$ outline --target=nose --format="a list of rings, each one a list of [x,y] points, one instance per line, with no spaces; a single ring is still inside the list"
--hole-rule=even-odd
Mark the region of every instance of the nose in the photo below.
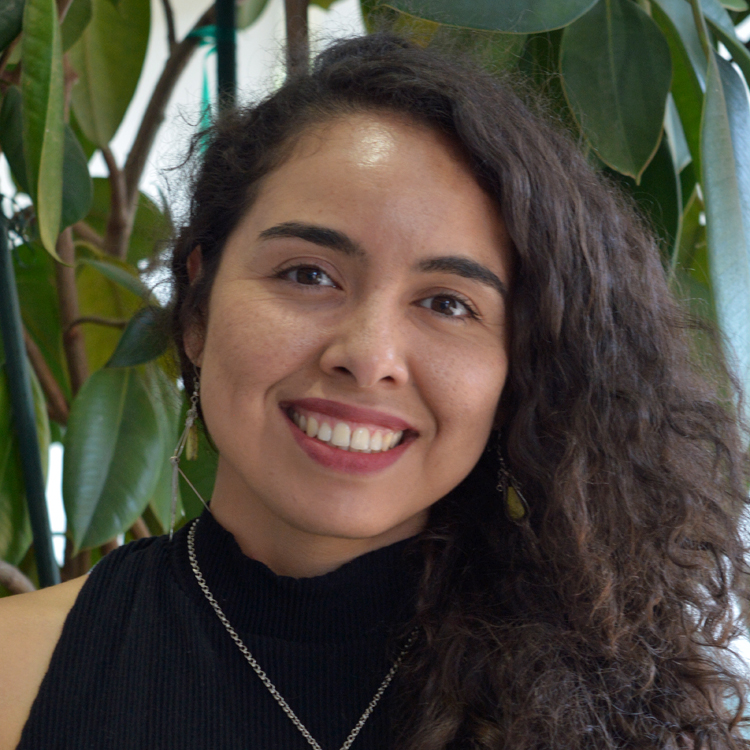
[[[344,315],[330,337],[320,360],[320,366],[328,375],[343,376],[352,380],[361,388],[371,388],[379,384],[402,385],[409,381],[409,375],[402,323],[397,312],[384,302],[373,299],[367,304],[362,304],[348,314]]]

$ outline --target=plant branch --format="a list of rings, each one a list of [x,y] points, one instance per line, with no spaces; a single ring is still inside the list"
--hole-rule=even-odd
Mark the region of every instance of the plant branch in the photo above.
[[[104,556],[110,552],[118,548],[120,545],[116,538],[114,538],[100,546],[102,556]]]
[[[0,560],[0,583],[12,594],[28,593],[36,590],[35,586],[27,576],[19,569],[15,566],[7,562]]]
[[[56,246],[58,256],[71,266],[56,264],[56,280],[63,334],[63,343],[73,396],[77,393],[88,377],[89,373],[83,331],[79,326],[70,325],[80,317],[74,262],[75,262],[75,252],[71,229],[67,228],[60,234]]]
[[[291,77],[307,73],[309,66],[309,46],[308,13],[309,0],[285,0],[287,69],[287,75]]]
[[[66,425],[69,415],[70,407],[56,379],[52,373],[40,349],[30,336],[25,327],[23,331],[25,346],[28,358],[44,393],[50,418],[62,425]]]
[[[138,199],[138,185],[157,132],[163,121],[167,104],[177,81],[200,43],[200,39],[189,34],[175,45],[157,83],[143,117],[137,134],[123,170],[125,178],[128,212],[134,215]],[[198,19],[190,33],[201,27],[212,24],[214,20],[214,10],[213,6]]]
[[[153,536],[151,532],[143,518],[139,517],[130,529],[130,532],[134,539],[144,539]]]
[[[129,320],[108,318],[100,316],[81,316],[70,322],[65,331],[66,333],[81,324],[88,323],[117,328],[125,328]]]
[[[174,17],[174,13],[171,5],[170,0],[162,0],[162,3],[165,15],[167,26],[167,35],[170,54],[173,52],[176,44],[176,35]]]
[[[73,225],[73,229],[78,236],[83,240],[91,244],[100,249],[104,249],[104,238],[90,226],[83,221],[79,221]]]
[[[109,171],[110,195],[110,209],[104,242],[104,250],[109,254],[124,261],[127,254],[128,244],[133,218],[128,209],[125,178],[123,172],[118,166],[109,146],[103,146],[101,150]]]

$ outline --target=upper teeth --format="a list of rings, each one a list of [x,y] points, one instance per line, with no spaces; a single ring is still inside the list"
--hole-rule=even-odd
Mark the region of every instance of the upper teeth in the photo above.
[[[391,431],[384,429],[370,429],[362,426],[352,427],[344,422],[328,421],[312,416],[307,417],[293,410],[291,416],[296,425],[309,436],[342,449],[354,451],[369,452],[382,452],[396,446],[400,441],[403,435],[403,431]]]

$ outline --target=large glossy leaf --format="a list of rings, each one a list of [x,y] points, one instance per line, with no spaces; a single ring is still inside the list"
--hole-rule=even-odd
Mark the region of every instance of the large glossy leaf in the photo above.
[[[236,26],[237,30],[243,30],[251,25],[260,17],[268,3],[268,0],[239,0],[236,4]]]
[[[660,141],[671,78],[671,64],[668,44],[652,19],[631,0],[601,0],[595,7],[563,32],[561,55],[561,67],[564,89],[572,110],[585,136],[598,155],[608,166],[639,181],[641,175],[655,153]]]
[[[66,125],[64,129],[64,142],[62,187],[61,228],[68,226],[83,218],[89,211],[93,195],[93,187],[88,168],[88,161],[78,140],[70,127]],[[11,86],[7,91],[0,108],[0,143],[8,161],[13,178],[23,192],[29,193],[26,162],[23,150],[23,122],[22,95],[17,87]]]
[[[637,200],[640,209],[659,240],[665,265],[669,265],[679,245],[682,221],[682,204],[680,180],[672,158],[670,147],[665,135],[654,157],[644,172],[640,184],[636,184],[633,179],[614,172],[609,173]]]
[[[62,332],[55,278],[55,264],[51,257],[38,245],[23,245],[16,249],[14,266],[23,322],[29,334],[39,347],[51,371],[67,398],[71,397],[65,361]]]
[[[564,27],[573,22],[593,7],[598,0],[504,0],[500,3],[496,0],[388,0],[384,4],[406,13],[444,24],[493,31],[524,34],[541,32]]]
[[[169,311],[157,306],[149,306],[137,312],[129,322],[122,335],[115,351],[107,364],[108,367],[128,367],[147,363],[157,358],[166,351],[171,339],[170,332],[170,316]]]
[[[669,45],[673,70],[671,92],[681,121],[692,159],[698,173],[700,172],[700,129],[706,73],[706,60],[695,25],[690,5],[684,0],[654,0],[652,7],[652,15],[664,34]]]
[[[701,0],[701,7],[711,27],[718,37],[724,44],[742,71],[746,80],[750,82],[750,52],[738,38],[730,16],[717,0]]]
[[[138,276],[136,269],[128,264],[113,258],[102,256],[95,258],[82,257],[78,263],[95,269],[104,276],[132,294],[147,302],[151,300],[151,293]]]
[[[23,152],[23,130],[22,95],[20,90],[15,86],[10,86],[5,93],[0,110],[0,145],[8,162],[12,176],[20,190],[28,194],[30,193],[27,175],[26,162]]]
[[[668,96],[667,108],[665,115],[665,131],[667,135],[674,165],[678,173],[682,171],[690,163],[692,159],[682,123],[672,95]]]
[[[79,142],[70,127],[66,125],[64,133],[64,160],[61,228],[65,228],[84,218],[89,211],[93,196],[93,186],[88,167],[88,161]]]
[[[127,259],[130,264],[135,265],[140,261],[151,257],[162,242],[168,239],[171,233],[171,224],[168,217],[163,213],[152,199],[143,193],[139,193],[139,200],[128,250]],[[105,235],[110,203],[110,190],[109,181],[104,178],[94,178],[94,197],[90,212],[86,219],[87,223],[100,234]]]
[[[93,322],[84,324],[86,351],[90,367],[94,370],[104,366],[109,360],[116,348],[126,323],[142,304],[142,299],[134,294],[126,285],[131,279],[135,289],[140,284],[139,280],[125,269],[110,261],[83,259],[78,264],[76,279],[79,296],[79,309],[82,316],[100,318],[111,321],[122,321],[122,328],[115,327]]]
[[[79,38],[91,20],[92,16],[92,0],[73,0],[67,11],[65,18],[61,27],[63,52],[67,51]]]
[[[111,140],[119,126],[136,89],[145,57],[150,27],[150,5],[148,0],[122,0],[116,9],[108,0],[93,0],[91,21],[79,39],[68,52],[70,59],[80,78],[72,91],[72,104],[78,122],[87,138],[101,147]]]
[[[19,449],[13,426],[6,374],[4,366],[0,366],[0,558],[14,564],[19,564],[30,544],[32,536],[26,501]],[[36,377],[31,373],[33,395],[37,430],[43,469],[46,475],[47,461],[50,438],[50,432],[44,397]]]
[[[4,50],[16,37],[21,32],[24,7],[24,0],[4,0],[0,6],[0,51]]]
[[[27,0],[24,13],[22,46],[23,62],[21,84],[23,104],[24,151],[29,185],[35,205],[40,238],[46,250],[56,257],[55,246],[59,232],[62,208],[62,178],[64,143],[63,69],[60,31],[55,0]]]
[[[143,511],[154,491],[161,469],[163,447],[157,419],[142,368],[98,370],[87,380],[73,403],[65,437],[65,457],[63,471],[63,495],[69,531],[76,550],[98,546],[129,528]]]
[[[750,109],[742,81],[731,65],[712,52],[709,61],[706,97],[703,116],[702,139],[703,158],[702,185],[704,191],[710,272],[718,321],[729,350],[729,358],[734,363],[746,393],[750,383],[750,177],[745,150],[750,142]]]

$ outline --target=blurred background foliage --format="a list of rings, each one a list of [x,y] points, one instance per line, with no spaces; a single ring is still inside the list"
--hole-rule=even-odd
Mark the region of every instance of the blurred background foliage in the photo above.
[[[162,262],[172,226],[169,208],[139,191],[139,183],[172,90],[199,44],[215,35],[215,8],[209,5],[188,34],[178,40],[169,0],[162,0],[167,17],[169,55],[124,163],[117,163],[110,147],[142,76],[151,23],[150,0],[4,0],[0,6],[0,145],[11,171],[15,192],[3,196],[31,379],[39,448],[45,464],[50,440],[64,443],[63,495],[67,524],[63,579],[81,574],[122,540],[163,533],[169,526],[170,463],[186,409],[169,347],[166,303],[147,286]],[[488,68],[544,95],[551,114],[580,141],[593,165],[633,198],[658,238],[669,283],[696,314],[718,325],[744,389],[750,390],[750,110],[746,83],[750,78],[750,53],[736,31],[750,13],[746,0],[360,0],[367,29],[391,27],[408,34],[422,45],[438,44],[473,54]],[[17,437],[13,425],[4,354],[0,347],[0,561],[0,592],[17,591],[38,582]],[[308,64],[307,0],[286,0],[289,68]],[[197,460],[182,462],[186,474],[204,497],[210,497],[217,456],[202,435]],[[237,0],[236,26],[244,29],[257,21],[269,0]],[[180,523],[200,513],[200,502],[181,479]],[[90,161],[100,151],[110,176],[91,177]]]

